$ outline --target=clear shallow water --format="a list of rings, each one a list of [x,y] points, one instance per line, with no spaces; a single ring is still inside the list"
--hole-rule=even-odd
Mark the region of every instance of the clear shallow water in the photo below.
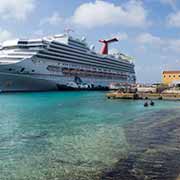
[[[126,155],[130,146],[127,142],[123,127],[124,124],[130,123],[143,117],[150,116],[152,112],[167,109],[174,109],[180,107],[180,102],[162,101],[156,101],[154,107],[144,108],[143,101],[117,100],[109,100],[105,98],[105,92],[53,92],[49,93],[35,93],[3,94],[0,95],[0,179],[5,180],[38,179],[69,179],[97,179],[101,171],[112,166],[118,161]]]

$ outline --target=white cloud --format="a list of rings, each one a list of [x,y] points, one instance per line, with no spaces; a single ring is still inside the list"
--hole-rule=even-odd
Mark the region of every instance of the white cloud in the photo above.
[[[8,19],[10,18],[18,20],[24,20],[28,17],[26,16],[33,11],[35,7],[35,0],[1,0],[0,3],[0,18],[4,19]]]
[[[141,34],[136,38],[137,42],[141,43],[142,44],[150,44],[153,45],[151,44],[162,45],[164,43],[162,39],[159,37],[151,35],[153,34],[147,33],[143,33]]]
[[[12,38],[12,33],[6,30],[4,30],[0,29],[0,42],[2,42],[11,38]]]
[[[94,2],[85,3],[81,5],[76,9],[72,18],[73,23],[89,28],[97,27],[107,25],[120,25],[132,27],[143,27],[147,25],[147,12],[144,8],[142,3],[139,1],[133,0],[129,1],[126,3],[118,6],[106,1],[98,0]]]
[[[175,53],[180,54],[180,39],[173,39],[163,38],[156,36],[151,35],[153,34],[147,33],[143,33],[136,37],[136,42],[140,45],[138,46],[146,45],[150,45],[152,47],[157,47],[162,50],[163,53]]]
[[[180,27],[180,11],[177,11],[177,12],[170,14],[167,19],[168,23],[168,25],[175,27]]]
[[[120,41],[129,39],[128,38],[128,34],[124,32],[125,33],[120,33],[120,32],[116,34],[111,35],[113,36],[112,37],[116,38]]]
[[[42,22],[41,20],[40,25],[48,24],[53,25],[59,25],[63,20],[63,19],[59,14],[58,12],[54,12],[51,16],[44,19],[42,19]]]

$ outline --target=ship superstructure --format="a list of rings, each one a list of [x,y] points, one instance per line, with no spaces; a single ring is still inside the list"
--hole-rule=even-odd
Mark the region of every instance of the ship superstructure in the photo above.
[[[135,83],[136,78],[135,77],[134,64],[127,59],[123,54],[109,55],[106,48],[104,53],[96,53],[93,48],[89,48],[84,38],[82,40],[74,39],[66,34],[58,35],[46,37],[39,39],[30,39],[32,40],[21,39],[9,41],[5,41],[0,48],[0,91],[34,91],[53,90],[71,88],[75,88],[79,89],[84,88],[106,88],[112,83],[118,82],[119,83]],[[107,43],[104,41],[107,49]]]

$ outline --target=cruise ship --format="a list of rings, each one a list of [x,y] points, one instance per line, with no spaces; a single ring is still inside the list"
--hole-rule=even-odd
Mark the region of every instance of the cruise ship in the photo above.
[[[136,81],[134,65],[124,54],[118,53],[112,55],[108,54],[108,44],[118,40],[115,38],[108,40],[100,40],[100,42],[104,44],[100,53],[95,52],[94,46],[88,46],[85,38],[80,39],[76,39],[67,34],[58,35],[50,36],[39,39],[23,39],[9,40],[2,43],[0,47],[0,92],[27,91],[44,91],[68,89],[95,89],[108,88],[113,83],[125,83],[132,84]]]

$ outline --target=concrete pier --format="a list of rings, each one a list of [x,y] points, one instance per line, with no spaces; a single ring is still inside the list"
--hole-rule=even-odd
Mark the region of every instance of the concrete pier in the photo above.
[[[111,92],[107,94],[106,95],[108,99],[132,99],[136,100],[141,99],[145,99],[162,100],[180,100],[180,93],[124,93],[116,91],[115,92]]]

